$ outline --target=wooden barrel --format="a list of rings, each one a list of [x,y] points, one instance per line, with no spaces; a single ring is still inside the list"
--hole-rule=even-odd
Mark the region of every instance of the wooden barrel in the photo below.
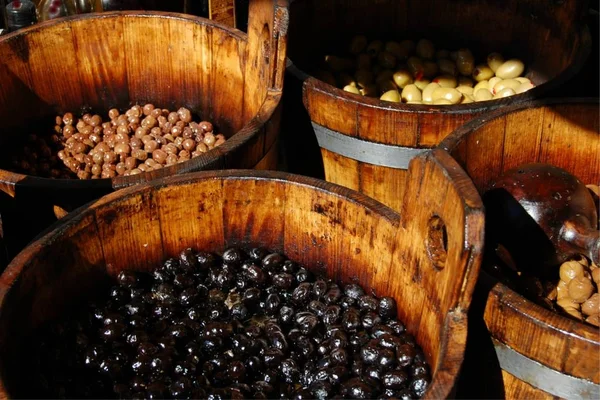
[[[163,108],[175,109],[185,106],[195,114],[214,123],[216,130],[229,138],[222,146],[189,161],[143,174],[96,180],[53,180],[0,170],[0,211],[5,239],[13,256],[39,231],[55,220],[53,205],[69,211],[115,189],[175,174],[208,169],[251,168],[275,169],[277,165],[277,143],[280,115],[279,106],[285,69],[288,13],[287,0],[252,0],[248,35],[210,20],[187,15],[156,12],[111,12],[83,15],[45,22],[0,38],[0,142],[5,151],[21,146],[19,141],[34,128],[33,121],[44,121],[47,128],[53,129],[55,115],[84,109],[104,115],[114,106],[122,110],[136,103],[152,103]]]
[[[481,195],[501,173],[524,163],[537,162],[552,164],[565,169],[587,184],[600,184],[600,105],[597,99],[554,99],[525,103],[472,121],[448,136],[439,146],[449,151],[472,179]],[[485,308],[482,313],[496,352],[506,398],[554,398],[583,399],[600,397],[600,329],[562,316],[533,303],[501,283],[492,282],[490,291],[484,296]],[[489,368],[479,380],[493,378]]]
[[[422,348],[431,367],[432,381],[423,398],[430,399],[445,398],[450,394],[460,368],[467,335],[466,314],[479,268],[483,237],[483,212],[480,198],[464,173],[446,152],[437,151],[418,157],[411,164],[408,179],[409,191],[401,215],[365,196],[342,187],[310,178],[278,172],[228,171],[201,172],[166,178],[124,189],[106,196],[87,207],[71,213],[60,224],[22,251],[12,262],[0,278],[0,397],[28,397],[28,345],[24,339],[33,329],[65,311],[69,304],[82,301],[98,288],[107,274],[114,278],[123,269],[148,270],[187,247],[202,251],[222,251],[230,246],[252,247],[261,246],[280,252],[310,269],[343,283],[356,282],[380,296],[393,296],[398,304],[398,316]]]
[[[365,34],[369,39],[395,40],[428,38],[441,48],[456,49],[467,47],[482,58],[494,51],[522,59],[530,71],[527,76],[538,86],[529,92],[500,100],[448,106],[412,105],[386,102],[349,93],[311,77],[304,81],[304,101],[321,151],[326,179],[364,193],[395,209],[399,209],[405,189],[406,168],[412,156],[435,146],[449,133],[471,119],[495,109],[544,95],[566,82],[583,64],[589,52],[590,36],[584,23],[587,1],[524,1],[520,0],[494,1],[455,0],[451,1],[427,0],[298,0],[291,4],[288,55],[296,68],[306,73],[313,73],[326,54],[341,54],[354,34]],[[304,140],[300,144],[310,145],[309,141]]]

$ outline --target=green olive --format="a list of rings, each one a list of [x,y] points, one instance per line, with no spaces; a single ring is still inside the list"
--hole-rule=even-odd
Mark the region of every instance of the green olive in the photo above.
[[[415,86],[421,90],[421,91],[425,89],[425,87],[431,83],[431,81],[427,79],[416,79],[414,82]]]
[[[435,105],[451,105],[456,103],[451,102],[451,101],[444,98],[439,98],[433,101],[434,106]]]
[[[475,100],[473,96],[472,95],[463,93],[463,96],[460,102],[460,104],[466,104],[475,102]]]
[[[367,46],[368,41],[365,35],[358,35],[354,36],[351,42],[350,47],[349,49],[351,54],[357,55],[363,52]]]
[[[491,53],[487,56],[487,64],[490,69],[495,73],[498,68],[499,67],[505,62],[504,58],[500,53],[495,52]]]
[[[355,65],[354,61],[349,59],[340,57],[333,55],[328,55],[324,58],[326,63],[332,71],[337,72],[344,70],[352,69]]]
[[[417,42],[416,47],[416,54],[420,57],[424,59],[433,59],[435,52],[434,44],[429,40],[425,39],[422,39]]]
[[[432,61],[425,61],[424,64],[423,75],[428,78],[433,78],[438,72],[439,71],[438,64]]]
[[[359,89],[359,91],[363,96],[370,97],[378,97],[378,90],[376,85],[374,84],[369,84]]]
[[[409,71],[405,70],[397,70],[393,75],[393,80],[396,85],[400,88],[404,88],[407,85],[413,83],[413,78]]]
[[[464,86],[460,86],[460,85],[456,88],[460,93],[465,94],[471,95],[474,93],[472,87]]]
[[[378,55],[378,62],[383,68],[388,69],[394,68],[396,64],[396,58],[393,54],[386,51],[381,51]]]
[[[456,62],[459,73],[465,76],[471,76],[474,68],[474,57],[472,53],[469,49],[460,49],[458,51],[457,58]]]
[[[364,53],[357,55],[356,62],[356,68],[359,69],[370,69],[371,67],[371,58],[368,54]]]
[[[457,68],[455,62],[452,61],[448,59],[440,59],[436,61],[438,62],[439,69],[442,74],[452,75],[456,75],[457,73]]]
[[[406,102],[421,101],[422,99],[422,94],[421,92],[416,85],[412,84],[408,84],[410,85],[405,86],[401,94],[401,99]]]
[[[479,82],[484,80],[488,80],[495,76],[493,71],[488,65],[484,64],[478,64],[474,69],[472,75],[473,79],[474,79]]]
[[[437,83],[442,87],[449,88],[455,88],[457,85],[457,80],[454,76],[450,75],[441,75],[432,80]]]
[[[490,91],[484,88],[481,89],[475,92],[475,96],[474,94],[475,101],[484,101],[491,100],[493,97]]]
[[[432,95],[435,89],[442,87],[437,83],[433,82],[432,82],[425,87],[422,92],[422,99],[423,103],[432,103],[433,99]]]
[[[457,83],[459,87],[460,86],[465,86],[473,88],[474,84],[473,80],[468,77],[460,76],[459,75]]]
[[[410,52],[413,50],[405,45],[404,46],[400,43],[394,41],[390,41],[385,44],[384,50],[392,54],[399,60],[406,60],[410,54]],[[414,48],[414,43],[413,46]]]
[[[483,81],[478,82],[473,89],[473,93],[475,94],[481,89],[486,89],[486,91],[489,91],[489,81],[485,80],[481,80]]]
[[[408,58],[407,63],[408,68],[411,73],[416,77],[422,77],[418,75],[422,75],[424,71],[424,65],[423,61],[419,58],[414,56]]]
[[[495,84],[492,90],[492,93],[498,93],[504,89],[509,87],[515,91],[521,84],[520,82],[514,79],[505,79]]]
[[[434,105],[436,100],[441,98],[445,99],[449,101],[453,104],[458,104],[462,98],[462,94],[454,88],[444,87],[439,87],[433,91],[432,96],[433,101],[434,99]]]
[[[519,77],[524,71],[524,65],[522,61],[517,59],[511,59],[506,61],[501,65],[500,65],[496,71],[496,76],[505,79],[509,79]]]
[[[391,90],[386,92],[380,97],[380,101],[381,100],[392,102],[400,102],[401,100],[399,92],[396,90]]]
[[[492,91],[495,85],[502,80],[502,78],[495,76],[488,81],[488,88],[491,92]]]
[[[320,80],[324,82],[333,86],[336,86],[336,80],[333,74],[329,71],[328,71],[321,70],[316,73],[315,77]]]
[[[347,85],[342,89],[345,91],[351,93],[360,95],[361,94],[359,90],[356,86],[348,85]]]
[[[382,51],[383,47],[383,42],[378,40],[375,40],[368,44],[366,51],[371,57],[376,57]]]
[[[518,78],[514,78],[518,81],[522,83],[527,83],[531,82],[530,79],[529,79],[525,77],[516,77]]]
[[[369,70],[360,70],[356,71],[355,76],[354,76],[359,87],[363,87],[373,82],[373,73]]]
[[[525,83],[521,83],[519,87],[515,90],[516,94],[520,94],[526,92],[536,86],[532,84],[534,83],[528,82],[523,82]]]
[[[493,96],[494,99],[498,99],[511,96],[516,94],[514,90],[511,88],[504,88],[504,89],[497,93]]]
[[[377,84],[379,91],[379,93],[383,94],[384,93],[393,90],[398,90],[398,88],[394,82],[390,79],[390,80],[378,82]]]
[[[436,53],[435,57],[437,60],[444,59],[448,59],[450,56],[450,51],[445,49],[439,49],[441,50],[437,50]]]
[[[349,85],[355,86],[356,87],[357,85],[355,80],[350,74],[342,72],[337,75],[337,79],[339,86],[343,87]]]

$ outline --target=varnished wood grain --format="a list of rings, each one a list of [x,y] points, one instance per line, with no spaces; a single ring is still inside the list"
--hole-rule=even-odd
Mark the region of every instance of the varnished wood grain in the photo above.
[[[448,150],[469,175],[479,192],[483,194],[500,174],[520,164],[536,162],[549,163],[565,169],[576,176],[584,183],[600,183],[600,131],[599,124],[600,110],[598,99],[555,99],[527,103],[521,106],[514,106],[481,119],[474,120],[447,137],[439,146]],[[600,349],[600,332],[597,328],[554,313],[531,302],[498,282],[488,296],[484,317],[490,335],[523,355],[557,371],[600,384],[600,367],[597,360]],[[552,396],[503,372],[506,398],[547,398]]]
[[[586,10],[585,1],[562,2],[549,4],[545,2],[512,0],[503,2],[489,1],[379,0],[375,2],[363,0],[302,0],[294,3],[291,8],[289,59],[302,71],[311,74],[325,54],[342,54],[353,35],[363,34],[372,39],[395,40],[429,38],[439,48],[456,49],[467,46],[482,58],[493,51],[523,59],[530,70],[529,76],[538,87],[523,94],[499,100],[451,106],[413,105],[385,102],[348,93],[311,77],[303,82],[305,105],[311,120],[331,130],[373,142],[407,147],[428,149],[437,145],[450,133],[465,123],[496,109],[536,98],[556,88],[581,68],[589,51],[591,39],[582,21]],[[360,182],[358,190],[372,195],[375,183],[368,180],[386,174],[386,168],[374,166],[346,170],[340,157],[330,158],[331,152],[322,154],[326,179],[339,184],[356,181]],[[384,196],[375,198],[389,206],[397,207],[397,203]],[[402,192],[391,187],[396,182],[390,182],[386,189],[377,192]]]
[[[15,259],[0,278],[0,373],[0,396],[8,397],[27,393],[27,375],[21,373],[28,365],[21,338],[31,331],[32,304],[39,304],[39,292],[49,304],[58,296],[64,301],[55,307],[58,312],[68,299],[80,299],[86,294],[72,278],[76,275],[80,282],[102,282],[122,269],[146,270],[177,254],[185,247],[220,252],[230,246],[265,246],[281,252],[317,273],[324,273],[342,283],[358,282],[369,292],[393,296],[398,303],[399,315],[407,324],[407,329],[422,347],[430,364],[433,381],[424,398],[437,399],[449,396],[460,368],[466,337],[466,313],[469,306],[472,286],[479,269],[483,230],[483,210],[475,189],[464,173],[446,152],[437,151],[429,155],[422,155],[411,164],[409,184],[413,195],[406,197],[402,216],[372,199],[343,187],[300,176],[268,171],[225,171],[203,172],[157,180],[115,192],[63,218],[63,224],[34,242]],[[426,244],[428,222],[433,214],[442,217],[448,229],[447,262],[442,271],[432,265]],[[58,260],[55,256],[69,250],[74,255]],[[40,323],[49,316],[40,311],[37,316]],[[104,280],[89,272],[100,271]],[[66,281],[70,286],[67,291],[63,286]]]
[[[182,14],[146,11],[109,12],[86,14],[41,23],[0,38],[0,119],[6,122],[0,128],[0,145],[10,146],[19,134],[28,134],[33,121],[46,121],[49,130],[53,127],[54,116],[68,111],[81,114],[82,109],[90,109],[105,117],[109,109],[115,107],[124,110],[136,103],[150,103],[173,110],[185,106],[193,112],[195,118],[208,120],[229,139],[226,145],[186,162],[139,175],[85,182],[76,180],[62,182],[0,170],[0,189],[15,198],[17,207],[23,205],[22,213],[28,216],[27,225],[38,224],[38,231],[46,227],[54,206],[69,203],[71,209],[98,197],[89,197],[93,193],[104,194],[108,191],[179,173],[220,168],[253,168],[262,160],[261,168],[276,169],[277,163],[276,154],[267,155],[278,138],[280,119],[278,108],[282,90],[285,65],[288,18],[288,0],[252,0],[251,28],[248,34],[211,20]],[[229,0],[214,3],[225,9],[234,2]],[[253,27],[266,25],[272,28],[264,33]],[[21,235],[20,231],[5,229],[4,234]],[[23,207],[33,201],[40,206],[33,209]],[[24,245],[34,237],[29,235],[21,238]],[[44,203],[51,192],[55,203]],[[18,246],[10,251],[12,258],[22,247]]]

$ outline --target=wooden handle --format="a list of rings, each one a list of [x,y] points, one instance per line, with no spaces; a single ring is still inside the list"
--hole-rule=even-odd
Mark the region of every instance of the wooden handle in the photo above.
[[[593,261],[595,265],[600,265],[600,230],[583,226],[580,223],[572,221],[566,221],[561,234],[563,240],[567,242],[573,247],[575,251],[578,251],[584,254]]]
[[[450,382],[460,369],[467,334],[466,327],[467,311],[479,272],[483,248],[484,215],[482,200],[466,174],[446,151],[435,149],[431,152],[414,157],[409,166],[404,200],[400,213],[400,224],[396,246],[410,251],[395,256],[396,273],[403,276],[404,290],[398,296],[410,296],[412,304],[422,304],[420,312],[400,311],[401,320],[406,321],[408,327],[418,332],[429,331],[424,337],[441,338],[440,343],[425,345],[424,349],[431,355],[446,353],[437,357],[433,356],[431,361],[438,372],[438,379],[428,392],[428,398],[447,398],[449,385],[444,386],[442,382]],[[446,346],[451,341],[453,346]]]

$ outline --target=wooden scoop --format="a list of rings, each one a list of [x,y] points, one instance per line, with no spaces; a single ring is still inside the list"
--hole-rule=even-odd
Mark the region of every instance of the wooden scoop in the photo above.
[[[508,250],[519,268],[538,271],[538,275],[547,275],[549,267],[556,267],[568,259],[578,254],[585,255],[597,264],[600,262],[600,233],[598,229],[598,217],[595,202],[590,192],[582,182],[563,169],[548,164],[532,163],[508,171],[497,179],[490,190],[484,194],[484,202],[486,209],[486,234],[493,243],[500,243]]]

